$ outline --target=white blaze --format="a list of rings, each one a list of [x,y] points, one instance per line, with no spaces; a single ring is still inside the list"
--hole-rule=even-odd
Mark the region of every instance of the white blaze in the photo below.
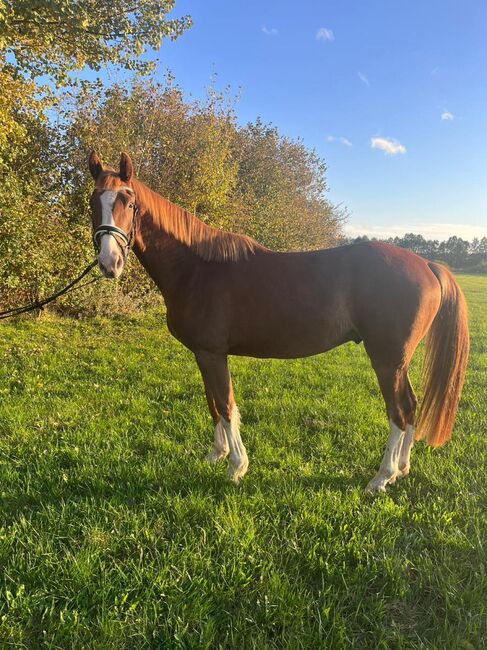
[[[120,254],[120,249],[116,240],[112,235],[105,233],[100,237],[100,252],[98,256],[98,260],[105,269],[110,270],[116,267],[115,263]],[[102,209],[102,216],[101,225],[116,225],[113,220],[113,206],[117,196],[118,192],[111,190],[105,190],[100,197]]]

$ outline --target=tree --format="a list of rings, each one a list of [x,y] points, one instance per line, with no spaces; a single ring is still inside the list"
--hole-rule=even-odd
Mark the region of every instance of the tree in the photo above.
[[[412,251],[419,255],[433,260],[437,255],[438,247],[438,241],[434,240],[426,240],[421,234],[407,233],[401,238],[397,237],[389,240],[393,244]]]
[[[455,268],[460,268],[465,267],[468,259],[469,250],[470,246],[468,241],[462,239],[456,236],[452,236],[446,241],[441,243],[439,247],[439,253],[442,259],[448,263],[451,266]]]
[[[405,248],[433,261],[441,261],[451,266],[455,269],[467,270],[477,272],[485,272],[487,265],[487,236],[480,239],[474,238],[471,243],[454,235],[447,240],[440,242],[437,240],[427,240],[421,235],[412,233],[408,233],[401,237],[388,238],[387,242],[400,247]],[[356,242],[363,238],[357,238]]]
[[[175,0],[80,0],[73,2],[66,0],[4,0],[0,5],[0,49],[3,65],[7,59],[14,73],[26,75],[32,78],[48,75],[59,85],[68,84],[70,72],[88,67],[98,71],[103,65],[112,64],[146,72],[151,65],[139,58],[148,48],[159,49],[163,37],[176,38],[192,23],[188,16],[168,20],[166,16],[174,8]]]
[[[230,209],[230,198],[235,184],[236,174],[233,146],[236,128],[233,112],[223,101],[211,93],[205,101],[186,102],[180,89],[169,79],[165,85],[149,81],[135,80],[131,86],[114,85],[109,88],[85,88],[78,96],[78,101],[66,115],[66,130],[62,137],[63,145],[61,149],[65,152],[63,185],[71,192],[73,212],[83,214],[91,182],[86,167],[86,154],[94,147],[101,152],[108,163],[118,161],[121,149],[129,150],[136,165],[136,174],[154,190],[206,220],[211,217],[215,226],[225,227]]]
[[[164,37],[176,39],[190,24],[189,16],[168,20],[166,15],[174,8],[174,1],[140,0],[80,0],[76,2],[65,0],[0,0],[0,178],[3,199],[0,208],[0,300],[20,301],[51,289],[60,283],[56,274],[66,277],[79,269],[79,261],[86,257],[90,241],[86,235],[86,226],[73,223],[61,181],[62,161],[59,156],[63,146],[58,131],[47,117],[47,110],[56,108],[57,98],[52,87],[74,84],[72,72],[87,67],[96,70],[108,64],[145,72],[152,66],[139,58],[148,48],[157,48]],[[51,118],[57,114],[51,110]]]
[[[69,73],[86,67],[96,70],[107,64],[148,72],[152,64],[140,59],[140,55],[149,48],[158,48],[164,36],[174,39],[191,24],[189,16],[167,20],[167,13],[173,9],[175,0],[95,0],[80,0],[75,3],[64,0],[52,0],[45,2],[38,0],[0,0],[0,83],[2,90],[0,101],[0,171],[7,169],[16,156],[18,147],[21,151],[29,146],[30,137],[24,121],[44,120],[44,110],[55,101],[45,77],[60,87],[74,82]],[[38,79],[44,76],[44,85],[39,86]]]
[[[258,122],[238,128],[232,103],[226,96],[216,94],[210,87],[207,99],[202,101],[185,101],[181,90],[170,80],[166,85],[137,81],[130,87],[113,86],[108,89],[99,88],[95,94],[89,89],[83,90],[72,113],[67,115],[67,131],[63,146],[58,148],[66,152],[64,186],[72,196],[73,214],[83,214],[91,184],[85,163],[87,152],[94,147],[104,154],[105,160],[116,162],[122,149],[129,150],[136,164],[136,172],[149,186],[214,226],[248,234],[269,247],[282,250],[324,247],[335,241],[340,229],[341,212],[326,200],[326,167],[323,161],[301,143],[281,136],[275,128]]]
[[[330,246],[336,242],[340,233],[340,225],[344,216],[341,210],[330,203],[326,197],[326,163],[317,156],[314,150],[307,149],[301,141],[294,141],[280,135],[276,128],[258,120],[239,130],[237,140],[238,175],[236,189],[237,213],[236,229],[246,233],[276,250],[310,249]]]

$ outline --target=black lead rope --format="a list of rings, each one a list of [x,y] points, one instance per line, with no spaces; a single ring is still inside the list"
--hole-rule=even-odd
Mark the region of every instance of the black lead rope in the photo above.
[[[42,300],[1,312],[0,313],[0,320],[16,316],[27,312],[41,309],[61,296],[90,285],[102,279],[102,276],[94,278],[89,281],[78,286],[76,286],[98,263],[97,258],[85,268],[81,274],[66,286],[50,296]],[[124,260],[126,260],[128,253],[132,247],[136,237],[138,208],[134,201],[129,206],[133,209],[132,218],[132,222],[129,235],[126,234],[125,231],[114,225],[102,225],[97,228],[93,235],[93,241],[96,253],[100,251],[100,241],[102,236],[106,234],[114,236],[123,253]],[[123,246],[119,243],[117,237],[123,240]]]
[[[80,275],[73,280],[66,286],[50,296],[42,300],[1,312],[0,313],[0,320],[12,317],[31,311],[44,308],[42,307],[52,302],[63,295],[90,285],[102,279],[102,276],[94,278],[89,281],[78,286],[75,286],[98,264],[98,260],[93,260],[83,271]]]

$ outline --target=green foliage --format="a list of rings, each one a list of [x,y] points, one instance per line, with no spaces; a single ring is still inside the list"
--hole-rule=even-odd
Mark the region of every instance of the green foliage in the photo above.
[[[58,110],[59,95],[52,90],[52,84],[59,86],[73,83],[72,72],[87,67],[96,70],[108,64],[144,72],[150,70],[150,65],[139,58],[147,48],[158,48],[163,37],[175,38],[190,25],[189,17],[167,19],[167,14],[175,7],[172,0],[161,2],[150,0],[132,3],[125,0],[81,0],[75,3],[64,0],[46,2],[23,0],[0,2],[0,181],[2,188],[2,203],[0,207],[0,299],[4,306],[32,298],[63,285],[68,277],[72,277],[92,255],[88,225],[88,214],[84,211],[84,223],[73,221],[62,184],[63,143],[60,139],[56,122],[61,117]],[[97,297],[119,296],[119,289],[113,288],[88,293],[91,302]],[[143,288],[138,292],[137,301],[145,294]],[[109,309],[111,300],[105,300]]]
[[[48,121],[36,108],[22,113],[22,132],[14,155],[5,166],[4,185],[8,196],[0,210],[0,297],[11,303],[47,292],[63,284],[59,280],[76,274],[91,255],[91,223],[88,204],[93,184],[87,165],[87,154],[95,146],[107,161],[117,165],[121,149],[129,151],[135,163],[137,175],[153,189],[217,227],[254,236],[258,241],[276,250],[309,249],[330,246],[338,240],[342,213],[326,199],[325,163],[302,144],[281,136],[275,128],[257,123],[238,127],[232,100],[210,89],[205,101],[187,101],[171,77],[164,85],[135,79],[131,86],[114,85],[107,88],[98,82],[84,85],[72,100],[57,110],[58,122]],[[159,298],[142,268],[132,263],[118,284],[91,289],[84,298],[76,293],[75,300],[79,311],[92,314],[95,305],[105,304],[106,312],[142,306]]]
[[[36,91],[36,84],[17,74],[10,65],[1,66],[1,53],[0,55],[0,87],[2,91],[0,95],[0,181],[5,175],[14,174],[22,182],[36,164],[32,159],[32,154],[39,154],[39,142],[46,142],[45,138],[46,120],[44,110],[47,106],[46,101],[40,99]]]
[[[139,177],[155,190],[217,227],[247,233],[276,250],[325,247],[337,241],[342,213],[326,199],[325,163],[300,142],[293,142],[259,121],[239,128],[232,101],[211,89],[205,101],[188,101],[170,76],[164,85],[134,77],[133,83],[104,87],[100,82],[82,83],[70,104],[52,91],[52,81],[58,86],[73,84],[73,72],[87,67],[96,70],[109,64],[146,73],[151,66],[139,57],[149,48],[157,49],[163,37],[175,38],[190,25],[189,17],[167,19],[175,1],[82,0],[78,2],[22,0],[0,3],[0,81],[3,91],[0,101],[0,179],[5,197],[0,208],[0,298],[5,306],[52,291],[77,272],[92,254],[88,200],[93,185],[86,164],[87,153],[95,146],[107,161],[117,162],[122,149],[130,151]],[[65,308],[91,313],[97,304],[110,311],[142,306],[157,299],[151,283],[140,268],[131,264],[120,283],[89,290],[83,297],[76,293],[76,303],[64,302]],[[38,85],[41,78],[51,80],[51,87]]]
[[[122,149],[129,150],[136,165],[136,172],[149,186],[217,227],[249,234],[271,248],[283,250],[324,247],[334,243],[339,235],[341,214],[326,198],[325,164],[311,150],[280,135],[275,128],[257,123],[238,128],[232,101],[210,89],[205,101],[186,101],[179,88],[170,77],[165,85],[137,80],[131,86],[90,84],[81,88],[74,101],[57,111],[58,122],[48,121],[33,96],[29,109],[15,110],[14,121],[19,128],[16,146],[5,148],[6,156],[2,177],[4,197],[0,210],[0,300],[4,306],[20,303],[49,293],[77,274],[93,255],[88,200],[94,186],[87,167],[87,154],[94,146],[116,165]],[[88,314],[118,312],[142,308],[161,299],[141,267],[131,255],[129,266],[118,283],[102,283],[62,303],[64,311]],[[19,91],[33,88],[27,82],[19,80]]]
[[[300,142],[295,142],[279,134],[277,130],[260,122],[240,128],[236,122],[234,106],[227,97],[215,93],[211,88],[205,101],[185,101],[181,90],[170,78],[165,85],[149,82],[135,82],[131,87],[115,85],[109,88],[85,88],[79,95],[77,104],[68,114],[66,176],[64,186],[72,188],[73,206],[85,203],[91,184],[85,161],[87,153],[93,146],[103,153],[109,161],[117,162],[122,148],[130,152],[136,164],[136,172],[149,186],[174,202],[183,206],[213,225],[253,236],[263,244],[278,250],[307,249],[328,246],[337,241],[342,213],[326,199],[326,164]]]
[[[366,496],[362,490],[379,465],[388,434],[380,391],[362,346],[349,344],[317,357],[295,361],[231,359],[235,390],[243,419],[242,434],[250,456],[250,471],[238,488],[226,482],[224,466],[211,468],[203,460],[213,441],[212,425],[194,357],[169,335],[161,312],[120,319],[79,321],[49,317],[0,325],[0,486],[0,646],[25,649],[51,648],[99,650],[187,648],[297,649],[301,648],[437,650],[484,647],[487,634],[486,566],[487,360],[487,278],[460,277],[471,315],[472,356],[453,438],[446,446],[436,451],[418,443],[413,451],[411,475],[377,497]],[[418,362],[411,377],[418,386]]]
[[[51,0],[47,3],[36,0],[4,0],[0,6],[0,50],[12,60],[15,71],[35,78],[45,75],[52,77],[59,86],[69,82],[69,73],[87,67],[97,71],[108,63],[147,72],[151,66],[139,58],[149,48],[155,50],[159,49],[162,39],[168,37],[174,39],[182,33],[191,23],[189,16],[167,20],[166,16],[174,8],[175,0],[136,0],[132,2],[125,0],[80,0],[73,2],[66,0]]]
[[[299,141],[294,141],[280,135],[276,129],[257,120],[255,124],[249,124],[237,132],[239,166],[236,190],[238,210],[237,215],[243,231],[276,250],[292,250],[322,248],[335,244],[339,238],[341,221],[345,215],[337,206],[333,206],[326,198],[326,164],[313,150],[309,150]]]
[[[101,152],[105,160],[117,166],[121,149],[129,151],[134,161],[136,174],[153,189],[174,202],[183,205],[200,216],[208,214],[214,219],[223,218],[229,203],[229,196],[235,182],[236,164],[232,157],[232,146],[234,134],[233,114],[225,111],[218,99],[209,96],[206,103],[184,102],[181,90],[170,81],[164,86],[151,82],[136,81],[131,87],[115,85],[108,88],[88,86],[79,94],[77,103],[66,115],[67,129],[63,138],[65,185],[71,191],[73,210],[85,205],[92,188],[92,181],[86,166],[87,153],[94,147]]]

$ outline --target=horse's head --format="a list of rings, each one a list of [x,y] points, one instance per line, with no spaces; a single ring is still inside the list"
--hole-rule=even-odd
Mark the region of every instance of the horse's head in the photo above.
[[[89,158],[89,168],[95,182],[95,187],[90,200],[93,230],[93,237],[100,269],[106,278],[118,278],[122,273],[126,257],[135,237],[135,226],[136,210],[135,195],[132,183],[133,168],[130,157],[125,153],[121,154],[119,173],[109,168],[104,168],[96,152],[92,151]]]

